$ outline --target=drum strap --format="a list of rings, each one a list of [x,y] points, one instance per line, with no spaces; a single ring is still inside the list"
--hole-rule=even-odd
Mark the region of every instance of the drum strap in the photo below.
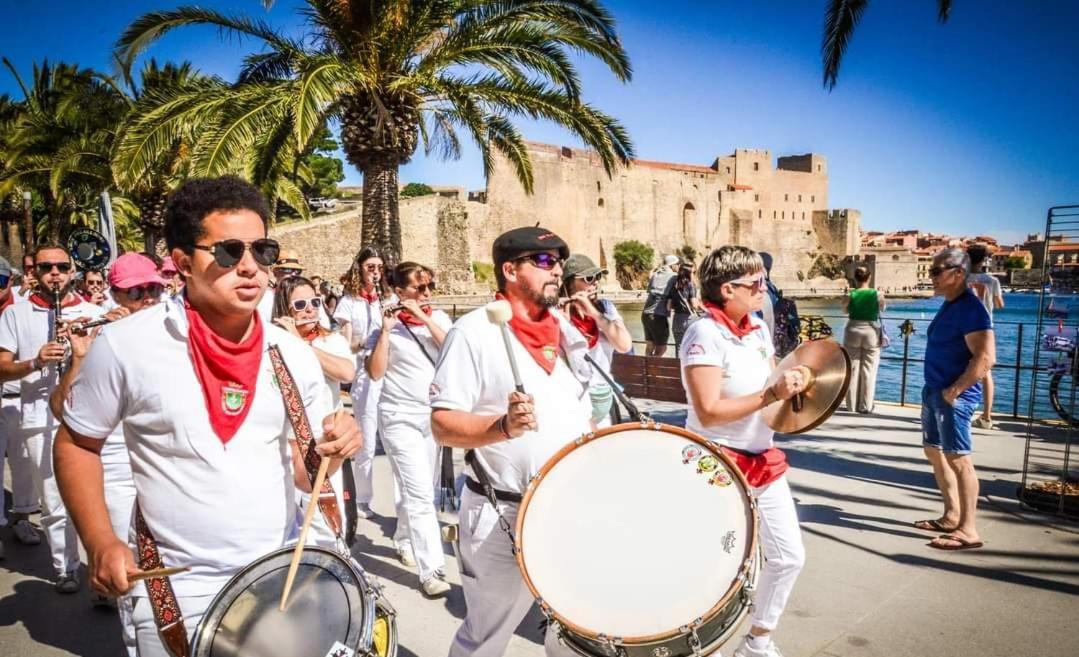
[[[146,579],[146,586],[155,622],[164,645],[172,657],[189,657],[189,642],[180,607],[168,576]],[[158,550],[156,540],[146,523],[137,501],[134,508],[134,517],[136,528],[139,569],[144,571],[162,568],[163,566]]]
[[[495,489],[491,482],[490,477],[486,469],[476,456],[474,448],[465,451],[465,461],[471,467],[479,482],[475,482],[470,478],[466,478],[466,483],[470,489],[485,496],[497,514],[499,525],[509,538],[512,554],[516,555],[518,551],[516,538],[512,528],[500,510],[498,503],[501,500],[508,503],[520,503],[522,498],[517,494]],[[517,496],[516,501],[506,498],[510,496]],[[476,486],[480,487],[481,491],[475,491]]]

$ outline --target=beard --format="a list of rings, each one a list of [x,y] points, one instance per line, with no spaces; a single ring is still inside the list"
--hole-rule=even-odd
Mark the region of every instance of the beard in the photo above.
[[[557,280],[553,280],[542,283],[539,287],[534,287],[529,283],[522,280],[522,290],[527,298],[541,307],[549,308],[558,305],[558,284]],[[548,288],[551,288],[551,292],[547,292]]]

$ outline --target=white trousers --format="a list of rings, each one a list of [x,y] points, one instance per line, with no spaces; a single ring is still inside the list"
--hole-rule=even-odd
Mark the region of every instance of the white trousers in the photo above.
[[[165,647],[157,630],[149,598],[142,595],[134,598],[133,619],[137,644],[137,657],[172,657]],[[197,596],[178,597],[177,602],[180,607],[188,637],[190,641],[196,628],[205,612],[213,600],[213,595]],[[143,587],[144,583],[140,583],[136,586]]]
[[[421,583],[446,566],[435,505],[434,491],[438,460],[438,448],[432,436],[429,412],[409,413],[382,410],[379,417],[383,446],[389,459],[395,479],[400,491],[400,498],[396,505],[397,526],[393,540],[400,550],[410,547],[417,563]]]
[[[755,602],[750,616],[752,625],[768,630],[775,630],[805,560],[805,553],[794,502],[787,478],[784,476],[764,487],[751,489],[757,501],[759,516],[759,539],[764,552],[765,561],[758,580]]]
[[[111,468],[107,466],[104,472],[105,501],[114,533],[122,540],[134,546],[134,536],[131,530],[136,492],[129,467]],[[129,655],[134,656],[136,652],[136,642],[133,615],[134,599],[128,594],[117,599],[117,608],[120,619],[123,641]],[[109,470],[119,471],[114,473]]]
[[[378,431],[378,402],[381,396],[382,380],[372,381],[365,375],[361,375],[354,381],[351,391],[353,402],[353,413],[361,431],[363,442],[361,449],[352,458],[356,491],[356,504],[370,504],[373,498],[373,467]]]
[[[4,491],[4,460],[6,455],[9,461],[12,474],[12,512],[29,514],[36,512],[41,506],[35,493],[33,476],[31,471],[32,465],[25,447],[24,434],[20,427],[21,418],[20,397],[12,397],[0,399],[0,492]],[[6,514],[0,508],[0,527],[7,525]]]
[[[54,472],[52,455],[53,441],[57,427],[24,430],[25,450],[31,462],[31,473],[35,490],[41,501],[41,522],[49,545],[54,567],[58,574],[76,570],[80,564],[77,535],[74,525],[69,519],[59,491]]]
[[[498,514],[486,499],[466,488],[463,493],[460,512],[459,565],[467,609],[465,620],[457,631],[449,651],[449,657],[502,657],[513,633],[529,611],[534,600],[522,577],[508,537],[498,524]],[[576,655],[570,649],[560,644],[555,633],[548,630],[545,639],[545,654],[551,657]],[[512,527],[516,525],[518,505],[500,503],[500,510]]]

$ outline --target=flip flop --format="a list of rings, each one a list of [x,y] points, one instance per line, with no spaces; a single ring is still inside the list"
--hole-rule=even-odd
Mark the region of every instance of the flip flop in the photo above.
[[[921,530],[945,533],[956,531],[957,527],[947,527],[938,519],[929,519],[925,520],[920,520],[914,523],[913,526]]]
[[[955,551],[982,548],[984,544],[982,541],[968,541],[952,534],[943,534],[927,544],[932,548],[948,551]],[[949,545],[935,542],[939,540],[953,541],[959,545]]]

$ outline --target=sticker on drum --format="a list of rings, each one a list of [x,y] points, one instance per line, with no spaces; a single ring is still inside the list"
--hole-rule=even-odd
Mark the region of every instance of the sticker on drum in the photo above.
[[[703,455],[703,448],[695,444],[685,445],[682,451],[683,464],[688,464],[697,460]]]
[[[731,485],[733,482],[733,478],[727,469],[721,466],[718,469],[709,480],[709,484],[724,487]]]
[[[706,473],[711,472],[719,466],[719,462],[718,458],[710,454],[709,455],[703,456],[697,461],[697,473]]]
[[[353,650],[344,645],[339,642],[335,642],[325,657],[354,657],[355,653]]]

